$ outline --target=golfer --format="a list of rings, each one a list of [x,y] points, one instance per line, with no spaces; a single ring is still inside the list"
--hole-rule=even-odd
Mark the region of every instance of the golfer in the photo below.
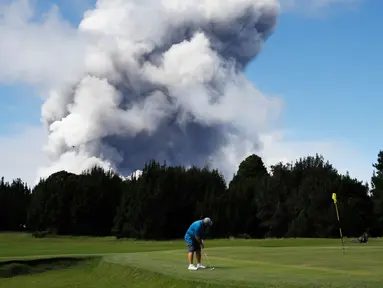
[[[195,270],[207,268],[201,264],[201,251],[204,247],[202,236],[206,234],[206,230],[214,224],[210,218],[207,217],[202,220],[198,220],[192,223],[188,229],[186,233],[184,238],[187,244],[188,248],[188,257],[189,265],[188,270]],[[196,253],[197,265],[196,267],[193,263],[193,257],[194,252]]]

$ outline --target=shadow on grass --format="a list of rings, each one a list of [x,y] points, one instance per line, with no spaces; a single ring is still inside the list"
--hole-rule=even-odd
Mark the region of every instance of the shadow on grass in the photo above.
[[[33,274],[42,273],[48,271],[54,270],[65,269],[91,259],[91,257],[59,257],[57,258],[50,258],[27,260],[13,260],[0,262],[0,278],[9,278],[21,275]]]
[[[215,271],[215,269],[223,270],[230,269],[234,269],[237,267],[222,266],[213,266]],[[209,270],[211,269],[208,265],[205,270]]]

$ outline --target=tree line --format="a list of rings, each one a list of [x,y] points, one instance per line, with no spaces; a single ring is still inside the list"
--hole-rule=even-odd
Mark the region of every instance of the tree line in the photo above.
[[[341,225],[344,235],[348,237],[357,237],[368,229],[371,236],[381,236],[383,232],[383,151],[379,151],[371,180],[371,186],[347,175],[342,175],[327,161],[320,155],[305,157],[288,164],[278,163],[267,170],[261,158],[253,154],[242,161],[231,181],[227,184],[221,173],[216,169],[192,167],[188,169],[182,166],[170,166],[153,161],[149,161],[144,168],[141,176],[124,179],[114,172],[95,167],[78,175],[62,171],[52,174],[49,178],[43,179],[32,189],[19,179],[14,180],[10,183],[0,180],[0,230],[7,231],[27,230],[37,235],[44,232],[65,235],[115,236],[119,238],[152,239],[162,240],[182,238],[191,222],[206,216],[211,217],[215,221],[209,237],[249,237],[253,238],[276,237],[339,237],[339,224],[336,218],[334,203],[331,197],[333,192],[337,194]]]

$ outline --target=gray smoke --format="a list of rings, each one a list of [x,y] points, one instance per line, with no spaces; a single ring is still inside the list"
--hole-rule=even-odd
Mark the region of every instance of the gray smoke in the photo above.
[[[96,164],[106,168],[112,168],[125,175],[142,168],[146,161],[153,159],[173,165],[200,166],[209,163],[223,171],[226,177],[230,177],[239,161],[260,147],[258,136],[266,127],[277,103],[261,94],[243,75],[244,68],[260,52],[263,43],[274,30],[279,12],[279,2],[274,0],[99,0],[93,10],[87,11],[78,29],[85,44],[82,76],[72,83],[68,82],[53,89],[42,109],[42,116],[50,132],[46,149],[52,163],[40,171],[40,176],[44,177],[61,169],[77,173]]]

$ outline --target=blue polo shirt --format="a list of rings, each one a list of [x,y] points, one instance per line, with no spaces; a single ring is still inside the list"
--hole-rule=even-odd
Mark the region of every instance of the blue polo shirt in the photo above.
[[[186,233],[184,238],[187,243],[191,243],[196,240],[195,239],[196,236],[201,237],[202,234],[205,233],[205,228],[202,220],[197,220],[191,224]]]

